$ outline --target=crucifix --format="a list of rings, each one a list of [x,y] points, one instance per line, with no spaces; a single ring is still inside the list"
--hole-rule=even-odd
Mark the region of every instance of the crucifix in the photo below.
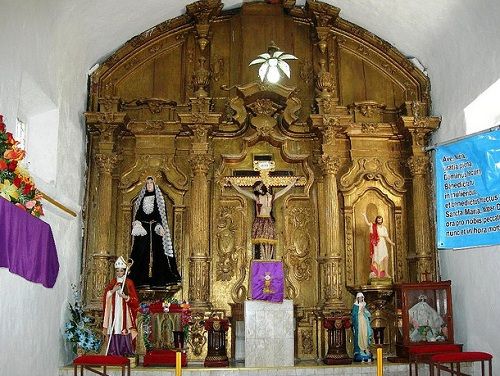
[[[285,194],[294,186],[304,186],[307,178],[294,176],[292,171],[276,171],[274,162],[271,155],[255,155],[253,159],[253,171],[238,170],[234,172],[232,177],[228,177],[227,180],[232,186],[237,191],[244,196],[251,199],[255,202],[255,218],[253,222],[251,239],[253,244],[255,245],[254,258],[259,259],[274,259],[275,255],[275,246],[277,242],[274,220],[271,213],[273,207],[274,201]],[[273,195],[268,189],[273,187],[284,187]],[[247,187],[252,186],[253,192],[250,192],[240,187]]]

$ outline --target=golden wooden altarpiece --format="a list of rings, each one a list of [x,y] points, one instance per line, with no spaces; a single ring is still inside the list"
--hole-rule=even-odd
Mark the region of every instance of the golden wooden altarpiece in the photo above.
[[[213,314],[229,315],[231,303],[243,302],[248,296],[248,271],[253,252],[249,239],[254,207],[226,183],[236,171],[252,171],[255,156],[266,155],[273,160],[277,169],[299,178],[297,185],[273,207],[278,236],[276,257],[284,261],[286,272],[286,296],[296,304],[296,356],[300,359],[314,359],[324,353],[324,340],[318,320],[336,310],[350,311],[353,298],[346,287],[366,284],[370,270],[368,230],[361,214],[382,215],[396,245],[390,253],[390,269],[394,282],[433,280],[436,274],[433,219],[431,214],[429,157],[424,151],[429,135],[439,126],[440,118],[428,116],[430,103],[428,78],[391,45],[369,32],[339,17],[340,8],[310,0],[301,8],[292,0],[284,0],[280,4],[244,3],[241,8],[222,11],[223,4],[217,0],[202,0],[189,5],[185,14],[162,23],[131,39],[111,56],[91,75],[88,110],[85,115],[89,139],[84,254],[84,292],[88,309],[100,309],[103,288],[112,275],[112,264],[117,255],[130,256],[132,205],[148,175],[154,176],[166,199],[169,223],[183,285],[177,296],[190,302],[198,320]],[[258,82],[257,68],[247,64],[266,50],[271,41],[299,59],[290,62],[292,76],[275,85]],[[190,358],[201,359],[206,351],[202,325],[194,325],[190,342]],[[286,177],[273,181],[275,187],[286,185]]]

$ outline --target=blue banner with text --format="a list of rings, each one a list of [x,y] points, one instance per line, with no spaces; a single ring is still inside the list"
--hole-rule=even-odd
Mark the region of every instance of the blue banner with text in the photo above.
[[[478,134],[447,145],[436,147],[435,154],[436,201],[437,211],[437,247],[441,249],[454,248],[464,248],[500,244],[500,131],[496,130],[486,133]]]

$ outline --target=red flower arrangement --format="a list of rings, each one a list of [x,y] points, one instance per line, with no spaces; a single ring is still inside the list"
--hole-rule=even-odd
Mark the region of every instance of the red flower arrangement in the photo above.
[[[0,195],[20,208],[37,217],[43,216],[43,209],[40,201],[42,197],[40,193],[36,190],[35,186],[28,172],[19,163],[25,156],[25,151],[18,147],[18,143],[10,132],[6,132],[6,127],[3,121],[3,116],[0,114]]]

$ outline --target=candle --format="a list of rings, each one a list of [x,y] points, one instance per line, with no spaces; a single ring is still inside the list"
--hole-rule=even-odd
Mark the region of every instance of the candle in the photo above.
[[[383,363],[382,348],[378,347],[380,348],[377,348],[377,376],[383,376]]]
[[[176,351],[176,369],[175,376],[180,376],[182,375],[181,360],[181,351]]]

